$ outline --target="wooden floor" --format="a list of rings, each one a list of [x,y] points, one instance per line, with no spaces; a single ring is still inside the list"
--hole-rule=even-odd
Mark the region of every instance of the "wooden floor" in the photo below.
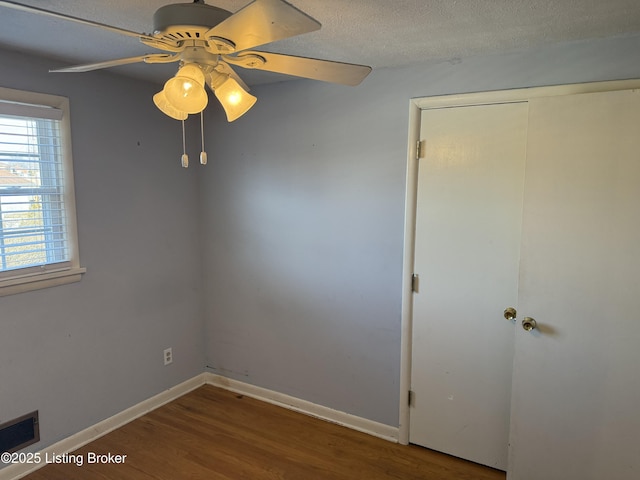
[[[403,446],[210,386],[204,386],[128,424],[74,452],[83,463],[49,464],[24,478],[30,480],[213,480],[264,479],[311,480],[395,479],[410,480],[484,480],[505,479],[504,473],[415,446]],[[88,464],[89,454],[127,455],[122,464]]]

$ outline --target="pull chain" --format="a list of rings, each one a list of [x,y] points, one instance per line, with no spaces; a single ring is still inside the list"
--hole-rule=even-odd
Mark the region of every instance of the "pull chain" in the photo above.
[[[204,135],[204,127],[203,112],[199,112],[201,113],[200,117],[201,135],[202,149],[200,155],[200,162],[203,166],[207,164],[207,153],[205,152]]]
[[[189,164],[188,156],[186,152],[186,148],[185,127],[185,123],[183,119],[182,121],[182,133],[183,149],[183,153],[181,159],[181,163],[182,167],[187,168],[188,168]]]

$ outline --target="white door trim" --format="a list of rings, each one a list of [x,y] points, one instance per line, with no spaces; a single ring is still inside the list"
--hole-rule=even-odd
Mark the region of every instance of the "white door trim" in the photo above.
[[[409,419],[410,415],[409,398],[409,391],[411,387],[412,329],[413,304],[411,279],[414,265],[416,209],[418,172],[417,145],[420,138],[420,122],[422,110],[431,109],[528,101],[533,98],[634,89],[640,89],[640,79],[575,84],[496,91],[490,91],[410,99],[408,147],[406,178],[403,266],[401,328],[400,400],[398,441],[402,444],[409,444]]]

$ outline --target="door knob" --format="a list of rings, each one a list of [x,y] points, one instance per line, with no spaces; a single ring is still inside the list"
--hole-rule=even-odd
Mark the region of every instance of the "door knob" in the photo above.
[[[529,317],[525,317],[522,322],[523,329],[529,332],[536,328],[537,327],[537,323],[534,319]]]
[[[517,315],[517,311],[513,308],[511,307],[509,307],[504,310],[504,318],[508,320],[509,321],[511,321],[515,319]]]

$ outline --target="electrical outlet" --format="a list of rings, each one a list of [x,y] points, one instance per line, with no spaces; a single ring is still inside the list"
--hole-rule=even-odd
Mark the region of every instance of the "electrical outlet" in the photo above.
[[[173,361],[172,349],[171,347],[164,350],[164,364],[165,366],[171,364]]]

